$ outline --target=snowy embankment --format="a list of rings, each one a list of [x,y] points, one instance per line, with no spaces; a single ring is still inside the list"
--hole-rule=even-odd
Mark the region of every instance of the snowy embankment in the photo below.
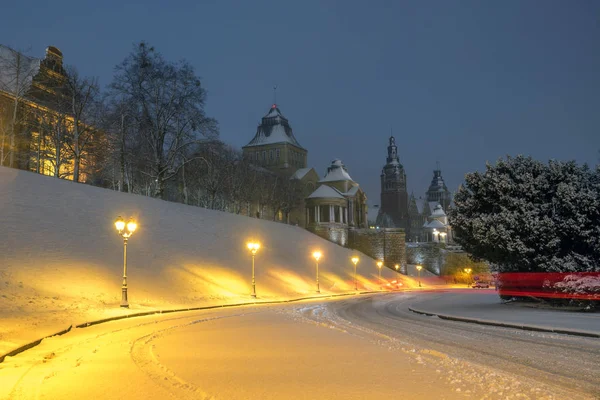
[[[355,253],[320,238],[298,227],[102,189],[27,172],[0,167],[0,354],[35,339],[78,323],[134,312],[251,301],[251,257],[245,245],[248,239],[257,239],[263,245],[256,257],[256,276],[258,300],[291,299],[313,294],[315,289],[315,263],[309,254],[317,248],[324,254],[320,264],[320,287],[323,294],[343,293],[353,290],[353,269],[349,259]],[[118,215],[128,218],[133,215],[140,225],[128,243],[129,310],[120,308],[123,244],[112,223]],[[378,289],[375,261],[361,254],[358,266],[360,291]],[[382,277],[395,279],[399,276],[387,269]],[[413,279],[401,277],[406,287],[415,286]]]

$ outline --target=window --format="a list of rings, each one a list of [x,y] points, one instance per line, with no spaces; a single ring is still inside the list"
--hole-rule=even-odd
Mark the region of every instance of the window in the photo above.
[[[280,149],[276,149],[276,159],[279,160],[280,158]]]
[[[269,160],[272,161],[273,161],[274,157],[273,150],[269,150]]]
[[[330,209],[329,205],[321,205],[320,207],[319,205],[320,213],[320,222],[329,222],[330,220],[330,218],[329,213]]]
[[[266,159],[266,151],[263,150],[262,153],[262,160],[265,161]]]
[[[334,212],[335,222],[339,223],[341,222],[340,217],[340,206],[334,206]]]

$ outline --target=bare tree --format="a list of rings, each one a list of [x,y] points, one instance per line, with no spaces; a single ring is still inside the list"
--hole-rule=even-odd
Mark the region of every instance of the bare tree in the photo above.
[[[80,168],[82,157],[87,147],[97,130],[96,126],[99,124],[99,87],[96,78],[82,78],[74,67],[68,67],[66,73],[64,104],[63,107],[67,115],[69,115],[72,129],[70,141],[66,142],[73,159],[73,181],[78,182],[80,175]]]
[[[8,129],[2,129],[0,141],[0,165],[4,165],[8,157],[8,166],[15,167],[16,144],[16,138],[18,127],[20,124],[20,109],[23,101],[30,88],[32,80],[39,70],[40,65],[39,60],[24,55],[20,52],[0,44],[0,90],[8,94],[12,101],[9,119],[7,122]]]
[[[197,141],[199,136],[217,136],[217,122],[205,116],[204,109],[206,93],[192,67],[188,62],[171,63],[166,60],[152,47],[141,41],[125,60],[116,67],[117,72],[111,87],[113,96],[119,97],[126,101],[132,111],[131,117],[135,119],[137,133],[145,142],[147,150],[145,168],[141,169],[155,184],[152,196],[163,198],[166,182],[176,175],[185,161],[183,157],[185,149]]]

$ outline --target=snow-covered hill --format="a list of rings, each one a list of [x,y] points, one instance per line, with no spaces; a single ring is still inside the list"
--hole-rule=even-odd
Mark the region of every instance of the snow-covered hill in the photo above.
[[[321,291],[325,294],[347,292],[353,289],[351,256],[355,253],[317,237],[302,228],[102,189],[22,171],[0,167],[0,354],[31,340],[64,328],[71,324],[142,310],[191,307],[213,304],[251,301],[251,257],[245,245],[248,239],[257,239],[263,245],[256,257],[257,294],[260,300],[296,298],[315,293],[315,265],[310,253],[318,248],[323,254],[320,266]],[[128,244],[129,310],[120,308],[123,245],[112,223],[118,215],[125,217],[134,216],[140,225]],[[377,269],[374,260],[360,254],[359,273],[359,290],[377,290]],[[384,271],[384,277],[396,279],[397,275],[391,271]],[[409,278],[404,278],[408,287],[414,282]]]

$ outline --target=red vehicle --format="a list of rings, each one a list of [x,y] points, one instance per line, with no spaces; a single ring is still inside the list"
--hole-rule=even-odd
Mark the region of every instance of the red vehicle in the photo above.
[[[472,288],[489,288],[489,283],[483,282],[475,282],[472,286]]]

